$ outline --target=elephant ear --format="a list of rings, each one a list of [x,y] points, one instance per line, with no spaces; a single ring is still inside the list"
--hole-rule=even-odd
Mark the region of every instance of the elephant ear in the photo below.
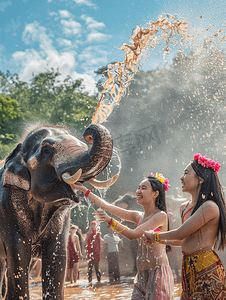
[[[30,190],[30,175],[23,157],[20,151],[22,147],[21,143],[17,145],[17,146],[9,155],[6,159],[5,162],[4,169],[5,169],[4,173],[4,177],[3,186],[6,187],[19,188],[27,191]]]

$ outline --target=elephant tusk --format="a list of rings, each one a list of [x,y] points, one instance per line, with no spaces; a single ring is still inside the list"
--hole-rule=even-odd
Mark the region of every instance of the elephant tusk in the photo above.
[[[111,178],[105,181],[99,181],[93,178],[87,181],[89,183],[95,187],[98,188],[104,188],[109,187],[114,184],[117,180],[119,176],[117,173],[116,175],[115,175]]]
[[[75,174],[71,175],[67,172],[66,171],[63,175],[62,173],[62,179],[68,184],[72,184],[78,181],[78,179],[81,177],[82,171],[81,167]]]

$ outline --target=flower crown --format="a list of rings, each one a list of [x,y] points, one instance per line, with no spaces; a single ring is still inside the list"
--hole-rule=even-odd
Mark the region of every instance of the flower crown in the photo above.
[[[198,160],[198,163],[202,165],[203,167],[207,168],[211,168],[215,171],[218,172],[220,170],[221,166],[217,160],[217,162],[213,161],[215,160],[207,159],[205,154],[205,156],[202,156],[202,155],[198,153],[194,155],[194,160]]]
[[[165,185],[165,191],[168,191],[169,187],[170,187],[168,178],[166,178],[160,173],[156,173],[156,174],[155,176],[152,172],[149,176],[150,177],[156,177],[161,183]]]

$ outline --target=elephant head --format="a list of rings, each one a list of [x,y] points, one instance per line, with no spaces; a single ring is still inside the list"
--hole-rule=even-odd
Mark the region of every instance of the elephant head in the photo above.
[[[118,175],[104,182],[98,181],[94,178],[105,169],[111,158],[113,147],[113,143],[110,132],[103,125],[90,125],[85,131],[83,135],[86,142],[93,145],[90,148],[83,142],[78,139],[68,132],[64,127],[45,125],[37,127],[30,131],[25,138],[23,143],[18,144],[16,148],[12,151],[5,161],[4,186],[8,186],[22,189],[31,192],[32,197],[41,202],[46,202],[55,201],[64,198],[68,198],[78,202],[78,200],[71,188],[70,184],[77,181],[82,182],[87,181],[94,186],[102,188],[112,185],[117,179]]]

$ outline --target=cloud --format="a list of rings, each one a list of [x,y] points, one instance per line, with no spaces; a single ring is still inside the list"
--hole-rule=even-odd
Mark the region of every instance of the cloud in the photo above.
[[[100,67],[101,67],[107,64],[109,60],[109,52],[105,50],[103,50],[101,46],[90,46],[83,49],[83,51],[78,56],[79,61],[81,62],[80,67],[84,69],[86,71],[84,72],[89,72],[90,70],[95,71]]]
[[[56,13],[51,11],[48,15],[59,16],[55,19],[61,27],[61,33],[60,31],[49,34],[50,30],[35,21],[26,25],[22,34],[22,39],[25,44],[25,50],[14,52],[9,63],[14,66],[21,80],[28,82],[32,76],[51,68],[58,69],[62,75],[59,79],[63,81],[68,75],[75,79],[84,79],[83,83],[85,90],[92,94],[97,93],[96,82],[97,75],[93,72],[109,62],[109,52],[104,50],[103,43],[112,36],[96,31],[105,28],[104,22],[97,22],[91,17],[84,15],[80,18],[87,24],[81,24],[73,19],[73,15],[67,10],[60,10]],[[89,47],[83,47],[89,43]],[[87,26],[86,37],[85,34],[86,26]],[[99,41],[101,45],[97,45]]]
[[[95,7],[95,6],[91,1],[87,0],[74,0],[75,3],[81,5],[85,5],[91,7]]]
[[[91,17],[88,16],[84,14],[81,17],[82,20],[84,20],[87,26],[87,29],[91,31],[87,36],[87,42],[90,43],[94,43],[107,40],[112,37],[111,36],[97,31],[106,27],[104,23],[102,22],[98,22]]]
[[[59,38],[55,41],[57,41],[59,46],[62,47],[71,47],[72,46],[72,42],[69,40],[67,39]]]
[[[6,60],[5,53],[6,55],[6,49],[4,45],[0,44],[0,63],[5,63],[3,64],[7,63]]]
[[[96,94],[98,90],[97,90],[95,77],[96,75],[92,72],[89,73],[91,74],[83,74],[75,72],[74,71],[71,75],[72,78],[75,79],[83,79],[83,83],[82,84],[85,88],[86,91],[91,95]]]
[[[27,45],[31,45],[36,42],[38,42],[40,46],[40,48],[44,50],[48,49],[52,49],[52,41],[49,37],[46,32],[46,28],[42,26],[41,27],[37,21],[33,21],[35,22],[26,25],[25,28],[25,29],[22,35],[22,39]]]
[[[106,27],[104,23],[102,22],[98,22],[93,19],[93,18],[83,14],[81,17],[81,19],[85,21],[87,25],[87,28],[91,30],[98,29],[102,29]]]
[[[58,10],[59,13],[61,18],[71,18],[74,16],[67,10]]]
[[[53,16],[57,16],[57,13],[55,12],[48,12],[48,14],[52,17]]]
[[[9,23],[8,23],[6,28],[6,32],[13,32],[9,34],[12,34],[10,35],[17,36],[17,31],[21,25],[21,23],[19,22],[15,22],[12,18]]]
[[[7,7],[13,4],[12,3],[11,1],[8,1],[0,3],[0,11],[4,12]]]
[[[47,51],[44,56],[39,52],[34,49],[24,51],[18,51],[13,54],[13,58],[15,63],[20,65],[20,70],[21,70],[19,74],[20,80],[28,81],[32,76],[51,68],[57,69],[58,68],[61,75],[58,79],[63,81],[69,74],[73,79],[84,79],[83,85],[86,91],[91,95],[97,92],[95,76],[96,76],[92,70],[84,74],[75,71],[77,64],[75,60],[76,53],[72,51],[60,53],[55,50]]]
[[[32,74],[36,75],[41,72],[42,72],[46,69],[55,68],[53,69],[59,68],[60,72],[64,74],[65,76],[69,74],[74,70],[76,66],[75,58],[75,52],[71,51],[72,52],[64,52],[60,53],[55,50],[48,50],[44,53],[36,51],[35,49],[27,49],[24,51],[18,51],[13,54],[13,57],[15,64],[19,65],[21,70],[19,74],[21,80],[28,80],[31,78]]]
[[[68,37],[76,35],[79,35],[81,32],[82,27],[81,24],[72,19],[68,19],[70,20],[62,20],[60,21],[63,26],[63,33]]]
[[[92,33],[88,34],[87,38],[87,42],[91,43],[96,42],[105,41],[111,38],[111,36],[103,33],[97,32],[90,32]]]

